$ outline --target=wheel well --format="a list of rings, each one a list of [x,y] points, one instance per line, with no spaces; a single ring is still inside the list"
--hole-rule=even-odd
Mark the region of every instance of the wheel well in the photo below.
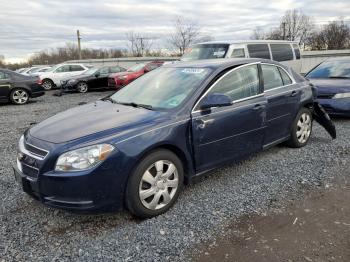
[[[312,110],[313,106],[313,103],[307,103],[302,106],[308,109]]]
[[[163,144],[165,145],[160,145],[149,150],[145,151],[140,159],[142,159],[151,152],[159,150],[164,149],[168,150],[175,154],[180,160],[182,163],[184,171],[185,183],[187,183],[188,177],[189,168],[186,157],[183,151],[177,147],[173,145],[169,144]]]

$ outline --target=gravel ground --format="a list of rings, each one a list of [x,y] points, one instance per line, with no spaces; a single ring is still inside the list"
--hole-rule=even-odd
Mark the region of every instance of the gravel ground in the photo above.
[[[309,145],[300,149],[292,149],[280,146],[271,149],[238,164],[218,169],[196,183],[187,186],[174,207],[165,214],[155,218],[142,221],[134,219],[126,212],[98,215],[79,215],[50,208],[33,200],[19,189],[14,182],[11,166],[15,161],[17,142],[22,132],[32,123],[38,122],[56,113],[84,102],[93,101],[110,93],[109,91],[100,93],[71,94],[60,97],[53,97],[51,91],[26,106],[0,105],[0,156],[2,160],[0,171],[0,261],[168,261],[180,261],[189,260],[189,254],[201,243],[213,239],[213,235],[224,234],[226,225],[235,218],[251,213],[262,213],[285,201],[302,197],[302,193],[313,188],[323,187],[329,181],[341,175],[340,169],[346,165],[350,154],[350,120],[339,119],[335,120],[339,139],[332,141],[326,132],[316,124]]]

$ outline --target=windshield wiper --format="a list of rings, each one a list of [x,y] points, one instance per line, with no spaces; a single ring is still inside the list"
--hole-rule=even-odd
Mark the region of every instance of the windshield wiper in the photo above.
[[[153,110],[153,107],[151,105],[141,104],[136,103],[132,102],[126,103],[128,102],[116,102],[116,103],[128,106],[132,106],[138,108],[144,108],[149,110]]]
[[[100,100],[104,101],[108,101],[112,103],[116,103],[117,102],[110,97],[106,97]]]

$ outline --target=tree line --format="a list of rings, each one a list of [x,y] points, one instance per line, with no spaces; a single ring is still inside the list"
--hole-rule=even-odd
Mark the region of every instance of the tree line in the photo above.
[[[288,10],[281,18],[278,26],[273,28],[265,29],[261,27],[256,27],[251,35],[251,39],[258,40],[281,40],[298,41],[305,49],[312,50],[327,50],[346,49],[350,48],[350,27],[341,19],[337,21],[330,21],[326,24],[321,26],[316,26],[312,18],[297,10]]]

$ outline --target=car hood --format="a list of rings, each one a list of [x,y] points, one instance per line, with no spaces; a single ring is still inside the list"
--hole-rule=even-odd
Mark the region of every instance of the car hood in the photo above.
[[[323,94],[327,93],[328,94],[332,94],[350,92],[350,79],[309,79],[312,84],[316,87],[319,94]]]
[[[165,114],[158,111],[153,111],[141,108],[138,108],[116,104],[106,101],[97,101],[97,102],[79,106],[57,114],[32,127],[29,131],[30,135],[38,139],[54,143],[63,143],[99,133],[99,139],[106,136],[118,134],[122,136],[126,135],[131,132],[138,132],[143,131],[148,127],[164,121],[161,116]]]

